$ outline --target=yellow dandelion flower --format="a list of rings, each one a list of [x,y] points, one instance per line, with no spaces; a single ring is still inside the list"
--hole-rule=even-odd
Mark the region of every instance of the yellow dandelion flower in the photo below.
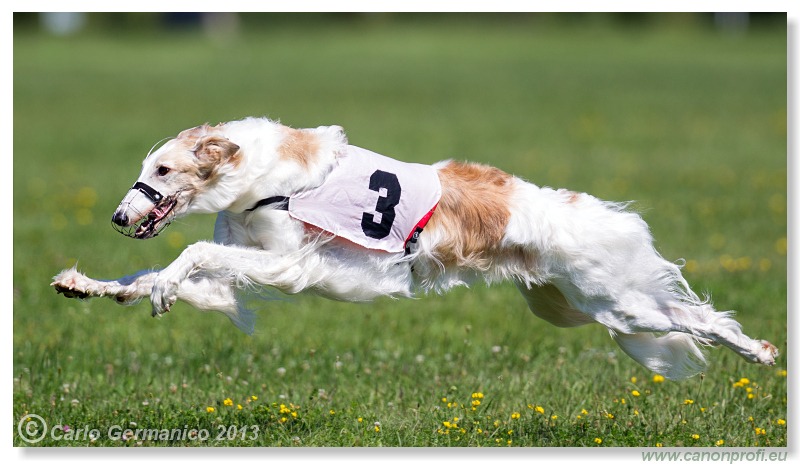
[[[749,422],[753,422],[754,420],[755,419],[751,416],[749,416],[748,419]]]
[[[756,396],[752,393],[748,393],[747,397],[748,399],[752,399]]]
[[[583,415],[587,415],[588,413],[588,411],[586,409],[582,408],[581,413]]]
[[[638,416],[639,415],[639,411],[636,409],[634,409],[634,412],[633,412],[635,416]]]
[[[233,402],[230,398],[226,398],[223,402],[223,405],[228,406],[233,406]]]
[[[694,404],[694,401],[691,399],[685,399],[684,401],[684,405],[690,405]]]
[[[472,406],[475,407],[479,406],[481,403],[481,401],[476,399],[472,401]]]
[[[601,444],[603,440],[601,438],[597,437],[595,438],[594,439],[594,443],[599,445],[600,444]]]
[[[776,240],[775,245],[775,249],[779,254],[784,255],[787,253],[787,248],[788,244],[787,239],[786,237],[783,237]]]
[[[378,425],[374,426],[374,431],[377,433],[381,432],[380,431],[380,426],[376,426]]]
[[[656,383],[661,383],[665,381],[665,377],[659,374],[657,374],[653,376],[653,382]]]
[[[786,425],[786,421],[783,419],[777,419],[776,422],[777,425],[782,425],[780,426]]]
[[[606,416],[609,419],[614,419],[615,417],[612,413],[608,413],[607,411]]]
[[[750,380],[747,378],[744,377],[739,380],[739,382],[743,384],[741,385],[746,385],[750,384]]]
[[[554,414],[554,415],[551,416],[551,420],[557,420],[558,418],[558,416]]]
[[[634,390],[631,392],[632,396],[637,397],[639,397],[641,395],[639,391],[638,390]]]
[[[537,412],[541,414],[544,414],[544,410],[543,407],[539,406],[537,406],[533,409]]]
[[[357,417],[357,422],[360,423],[364,422],[363,421],[363,418],[359,417],[358,419]]]
[[[508,430],[507,433],[508,435],[512,435],[513,434],[513,430]]]
[[[207,414],[208,413],[212,413],[215,412],[216,409],[214,407],[210,406],[209,405],[206,409]]]
[[[663,444],[659,442],[657,442],[655,446],[658,447],[663,447]]]
[[[756,427],[755,430],[756,435],[764,435],[766,434],[766,430],[762,428],[758,427]]]
[[[630,378],[631,383],[636,384],[637,380],[637,376],[636,378],[635,376]]]
[[[335,410],[331,409],[329,412],[330,415],[332,416],[336,414]]]
[[[237,404],[237,410],[242,410],[243,408],[241,404]]]
[[[283,423],[284,423],[288,421],[288,418],[284,416],[285,417],[281,417],[280,422]]]
[[[250,398],[253,402],[254,401],[258,400],[258,397],[254,395],[251,395]]]
[[[723,446],[725,442],[723,439],[720,439],[715,442],[715,446]]]
[[[445,421],[441,424],[446,428],[451,428],[452,425],[450,421]]]
[[[296,411],[292,411],[290,415],[294,418],[296,418],[298,415]]]
[[[781,377],[786,377],[787,375],[787,370],[779,370],[776,374]]]
[[[511,414],[511,418],[514,419],[519,419],[521,417],[520,413],[516,412],[514,412]]]
[[[694,440],[698,440],[700,437],[700,435],[698,434],[692,434],[691,436]]]

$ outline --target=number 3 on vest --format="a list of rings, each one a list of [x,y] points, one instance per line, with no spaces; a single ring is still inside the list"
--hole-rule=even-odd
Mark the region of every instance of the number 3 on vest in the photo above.
[[[395,206],[399,203],[401,195],[401,187],[398,179],[395,174],[379,170],[377,170],[370,176],[369,187],[370,190],[380,193],[381,189],[385,189],[387,195],[378,197],[375,212],[380,213],[380,223],[375,221],[376,217],[374,213],[363,212],[362,217],[361,226],[365,235],[374,239],[382,239],[389,235],[395,218]]]

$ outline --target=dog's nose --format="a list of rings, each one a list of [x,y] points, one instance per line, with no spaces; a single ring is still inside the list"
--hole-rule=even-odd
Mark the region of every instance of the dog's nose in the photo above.
[[[112,218],[112,222],[119,226],[123,226],[123,227],[128,225],[128,218],[125,212],[123,211],[118,211],[116,212],[115,212]]]

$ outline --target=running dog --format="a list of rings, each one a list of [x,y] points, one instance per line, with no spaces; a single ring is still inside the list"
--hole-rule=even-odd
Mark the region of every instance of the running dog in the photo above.
[[[294,129],[265,118],[248,118],[215,126],[203,125],[185,130],[146,157],[141,174],[113,215],[112,222],[121,232],[139,240],[154,237],[174,219],[192,213],[217,213],[213,242],[191,244],[166,269],[143,271],[117,280],[103,281],[89,278],[73,268],[59,273],[51,284],[67,297],[110,297],[125,305],[149,296],[154,317],[164,314],[179,299],[199,309],[223,312],[245,333],[253,333],[255,314],[243,307],[240,292],[252,287],[269,286],[290,294],[308,291],[340,301],[363,302],[382,296],[411,297],[420,292],[442,292],[477,280],[514,282],[533,313],[560,328],[597,322],[605,326],[621,349],[646,368],[674,380],[700,373],[707,364],[700,346],[723,344],[750,362],[773,365],[778,352],[770,342],[748,338],[729,312],[719,312],[692,291],[676,264],[664,260],[654,247],[649,228],[639,215],[628,210],[626,204],[605,202],[587,194],[540,187],[487,165],[450,161],[429,165],[404,163],[349,144],[341,126]]]

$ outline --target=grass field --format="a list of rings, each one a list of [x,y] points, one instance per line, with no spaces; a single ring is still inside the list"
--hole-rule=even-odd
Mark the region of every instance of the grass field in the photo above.
[[[682,382],[663,382],[623,354],[600,326],[561,330],[531,315],[513,286],[476,286],[439,297],[351,306],[307,296],[279,297],[261,304],[255,335],[246,337],[221,315],[197,312],[181,303],[162,319],[152,319],[148,302],[126,308],[104,300],[82,302],[57,296],[48,284],[54,273],[76,264],[91,276],[109,278],[169,263],[187,243],[212,237],[213,217],[195,216],[175,223],[156,239],[140,242],[119,236],[109,225],[114,208],[138,175],[140,162],[155,141],[197,124],[263,114],[298,128],[340,123],[353,143],[400,159],[427,163],[453,158],[490,163],[540,185],[585,191],[607,200],[635,200],[666,259],[686,259],[685,274],[697,291],[711,293],[718,308],[735,311],[747,334],[787,348],[787,188],[786,27],[781,23],[732,37],[691,23],[660,22],[642,27],[583,21],[561,23],[490,17],[422,18],[405,22],[378,17],[336,21],[274,21],[245,29],[239,37],[213,41],[195,31],[176,33],[95,30],[70,38],[48,37],[23,24],[14,34],[13,401],[14,446],[27,446],[16,427],[32,413],[42,417],[51,431],[34,446],[401,446],[758,447],[787,445],[787,358],[770,368],[747,364],[728,350],[710,348],[708,373]],[[140,430],[181,430],[184,434],[166,442]],[[99,430],[99,438],[86,438],[89,429]]]

